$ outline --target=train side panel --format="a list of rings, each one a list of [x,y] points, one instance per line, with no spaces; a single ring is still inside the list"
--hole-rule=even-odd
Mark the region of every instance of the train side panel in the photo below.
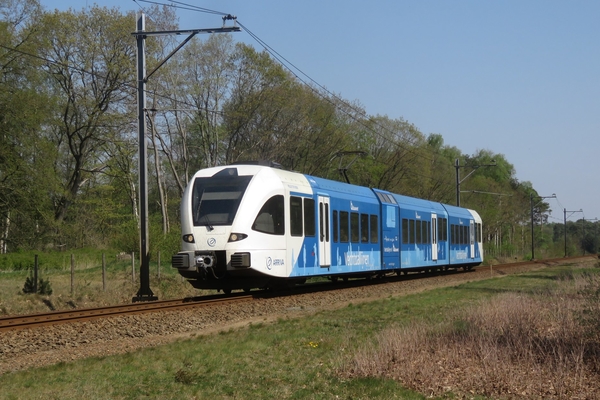
[[[436,268],[444,266],[448,263],[448,256],[445,242],[441,241],[438,233],[439,221],[448,215],[441,204],[429,201],[401,195],[393,195],[399,205],[400,213],[400,221],[399,225],[401,269],[426,268]]]
[[[313,190],[312,201],[315,205],[314,219],[315,229],[315,236],[306,236],[303,243],[303,248],[298,257],[291,255],[295,260],[291,276],[313,276],[368,272],[381,270],[381,257],[379,231],[379,202],[370,189],[315,177],[306,176]]]

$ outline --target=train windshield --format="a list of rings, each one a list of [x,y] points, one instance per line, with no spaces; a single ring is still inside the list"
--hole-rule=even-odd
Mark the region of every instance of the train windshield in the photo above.
[[[208,226],[209,228],[215,225],[232,225],[234,219],[241,201],[252,176],[243,176],[220,174],[210,177],[204,177],[196,178],[193,188],[192,206],[193,220],[194,226]]]

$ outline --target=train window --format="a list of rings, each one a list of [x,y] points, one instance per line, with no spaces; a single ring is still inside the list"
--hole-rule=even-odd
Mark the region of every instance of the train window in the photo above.
[[[281,195],[277,195],[270,198],[263,206],[259,212],[252,226],[253,230],[269,234],[279,235],[283,235],[285,231],[284,226],[284,197]]]
[[[456,225],[452,224],[451,225],[451,242],[452,244],[456,244],[457,239],[456,230]]]
[[[329,204],[321,202],[319,202],[319,223],[320,241],[322,242],[324,241],[328,243],[330,241],[329,222]]]
[[[290,199],[290,230],[291,236],[303,236],[303,228],[302,205],[302,198],[293,196]]]
[[[335,242],[337,243],[339,239],[338,230],[338,214],[337,210],[334,210],[333,213],[333,218],[332,222],[333,224],[332,228],[333,232],[333,242]]]
[[[329,204],[327,203],[325,203],[325,240],[328,244],[330,241],[330,231],[329,220],[330,222],[329,215]]]
[[[376,215],[370,215],[370,242],[373,243],[378,243],[378,216]]]
[[[432,244],[432,236],[433,236],[431,232],[431,221],[426,221],[427,229],[427,231],[426,242],[430,244],[431,242]]]
[[[314,199],[304,198],[304,230],[305,236],[315,236],[316,232],[315,209],[315,203]]]
[[[360,214],[360,220],[361,242],[364,243],[368,243],[369,241],[369,215],[367,214]]]
[[[417,220],[415,221],[416,229],[415,235],[416,237],[415,241],[418,245],[419,244],[423,243],[422,236],[422,222],[421,220]]]
[[[194,226],[231,225],[238,210],[241,200],[252,177],[248,176],[227,175],[218,177],[206,177],[196,178],[194,182],[191,208]]]
[[[319,233],[320,241],[323,242],[324,240],[324,210],[323,203],[319,201]]]
[[[403,218],[402,221],[402,243],[404,244],[408,244],[409,240],[409,226],[408,219]]]
[[[445,218],[438,218],[438,241],[447,241],[448,239],[448,230],[447,219]]]
[[[346,244],[349,240],[349,213],[346,211],[340,211],[340,219],[339,223],[340,231],[340,242],[346,242]]]
[[[477,223],[476,226],[477,226],[477,230],[478,234],[477,237],[477,241],[480,243],[482,243],[482,227],[480,223]]]
[[[409,222],[409,243],[411,244],[415,244],[416,234],[416,230],[415,226],[416,224],[416,220],[410,219]]]
[[[350,216],[350,226],[351,242],[356,243],[358,243],[360,238],[359,221],[359,214],[351,211]]]
[[[381,217],[385,219],[385,222],[381,222],[384,223],[387,228],[391,228],[395,229],[397,227],[396,214],[397,208],[393,206],[388,205],[381,211],[385,211],[385,214]]]

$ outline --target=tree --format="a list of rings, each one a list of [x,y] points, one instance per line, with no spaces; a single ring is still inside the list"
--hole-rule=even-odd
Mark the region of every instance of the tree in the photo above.
[[[36,45],[29,27],[35,26],[40,11],[38,1],[4,1],[0,5],[0,105],[0,253],[25,245],[34,245],[46,233],[48,202],[44,192],[52,183],[48,161],[52,159],[53,150],[39,133],[43,121],[47,115],[51,101],[38,90],[41,80],[39,69],[40,59],[30,56],[36,52]]]
[[[106,145],[131,132],[133,117],[133,90],[134,74],[135,42],[130,35],[133,20],[132,15],[122,15],[115,9],[94,7],[78,12],[70,11],[45,14],[41,20],[41,38],[40,55],[48,61],[44,68],[48,73],[48,91],[56,100],[56,113],[53,121],[48,126],[46,134],[60,152],[55,164],[55,172],[61,183],[61,190],[53,194],[56,221],[60,223],[66,219],[70,205],[76,200],[83,185],[94,175],[104,170],[107,166]]]

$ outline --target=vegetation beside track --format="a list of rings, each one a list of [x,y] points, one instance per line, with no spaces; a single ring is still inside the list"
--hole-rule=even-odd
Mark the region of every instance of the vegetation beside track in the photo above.
[[[32,276],[35,257],[33,252],[15,253],[0,255],[0,316],[39,313],[51,311],[105,306],[130,303],[139,288],[139,260],[132,260],[132,255],[108,250],[81,249],[73,252],[41,252],[38,257],[39,269],[38,276],[50,283],[53,295],[33,294],[24,294],[23,289],[27,278]],[[196,290],[170,266],[170,254],[162,256],[160,271],[157,261],[151,261],[150,268],[152,290],[162,300],[180,298],[188,296],[196,296],[205,292]],[[105,259],[105,278],[103,282],[102,261],[103,254]],[[71,259],[75,265],[71,272]]]
[[[592,363],[600,342],[597,332],[600,325],[597,293],[600,286],[600,270],[597,266],[589,268],[567,266],[544,268],[539,271],[470,283],[403,297],[393,297],[369,303],[353,304],[335,311],[320,312],[309,318],[281,319],[273,324],[254,324],[247,328],[206,335],[121,356],[96,358],[0,376],[3,398],[80,398],[82,394],[90,398],[321,398],[419,399],[434,394],[448,397],[486,393],[495,399],[504,395],[514,398],[591,397],[598,381],[598,365]],[[537,346],[537,366],[544,366],[545,373],[528,373],[530,385],[526,390],[494,393],[493,389],[519,388],[518,383],[532,363],[511,354],[510,374],[501,374],[502,386],[492,379],[492,367],[499,368],[503,365],[485,364],[483,371],[474,349],[482,344],[480,320],[491,321],[493,325],[483,325],[489,332],[506,331],[502,339],[512,343],[547,344],[552,346]],[[402,370],[421,374],[420,385],[400,375],[394,367],[399,360],[392,345],[395,338],[409,338],[418,350],[409,353],[412,359],[403,360]],[[574,338],[562,350],[577,350],[566,354],[563,364],[550,362],[561,338]],[[436,378],[442,355],[455,367]],[[489,319],[489,315],[509,315],[508,310],[513,310],[509,325],[503,325],[500,317]],[[403,389],[402,382],[419,390],[422,394]],[[561,306],[544,312],[543,304]],[[582,356],[576,364],[570,364],[577,354]],[[489,383],[488,387],[466,385]],[[546,342],[535,342],[546,334]],[[462,378],[451,381],[453,375]]]

